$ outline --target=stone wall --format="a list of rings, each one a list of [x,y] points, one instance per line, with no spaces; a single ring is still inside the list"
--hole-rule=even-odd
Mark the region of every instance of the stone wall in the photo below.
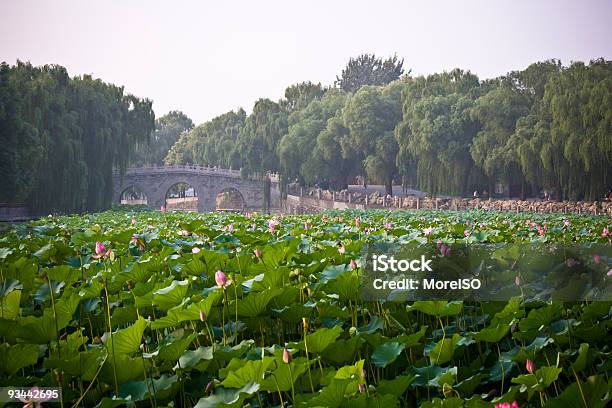
[[[518,213],[523,212],[531,212],[538,213],[551,212],[598,215],[612,215],[612,202],[564,202],[537,200],[495,200],[444,198],[399,197],[395,196],[387,197],[375,192],[369,195],[350,193],[334,193],[327,191],[316,191],[303,196],[288,195],[284,207],[287,212],[294,213],[304,213],[320,211],[325,209],[366,208],[411,209],[467,210],[474,209],[481,209],[489,211],[502,211]]]

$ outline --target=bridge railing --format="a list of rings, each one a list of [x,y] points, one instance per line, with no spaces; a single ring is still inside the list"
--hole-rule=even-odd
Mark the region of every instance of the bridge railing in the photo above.
[[[210,166],[186,164],[185,165],[179,164],[174,164],[176,165],[164,166],[151,165],[138,167],[128,167],[126,170],[126,174],[133,173],[151,173],[163,171],[165,172],[182,171],[194,171],[207,174],[226,175],[234,177],[238,177],[242,174],[240,170],[226,169],[214,166]],[[279,182],[279,177],[277,173],[268,173],[268,177],[274,182]],[[119,172],[115,170],[114,174],[118,176]]]

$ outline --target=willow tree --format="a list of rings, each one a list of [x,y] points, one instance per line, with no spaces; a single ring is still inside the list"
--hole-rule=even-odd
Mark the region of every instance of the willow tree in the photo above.
[[[612,183],[612,139],[610,135],[612,127],[612,61],[600,59],[592,62],[588,65],[578,62],[563,70],[557,75],[552,76],[546,85],[543,101],[542,127],[548,128],[550,133],[548,141],[543,144],[540,155],[544,168],[556,176],[556,188],[561,198],[598,200],[605,194]]]
[[[3,154],[10,156],[4,165],[7,191],[5,200],[26,202],[35,213],[48,212],[75,212],[100,210],[110,207],[113,191],[113,169],[125,170],[130,154],[136,144],[147,139],[153,128],[154,117],[150,101],[140,99],[124,93],[123,88],[108,84],[87,76],[71,78],[63,67],[55,65],[35,67],[28,63],[18,62],[15,67],[2,66],[0,80],[0,103],[10,102],[0,112],[4,115],[0,129],[0,138],[3,142]]]
[[[480,90],[480,85],[477,77],[470,73],[454,69],[452,72],[408,79],[405,84],[402,95],[402,120],[395,129],[395,134],[399,147],[397,162],[400,173],[404,180],[413,180],[418,187],[432,194],[444,193],[451,194],[466,194],[478,176],[470,152],[470,146],[479,129],[479,123],[471,117],[474,100]]]

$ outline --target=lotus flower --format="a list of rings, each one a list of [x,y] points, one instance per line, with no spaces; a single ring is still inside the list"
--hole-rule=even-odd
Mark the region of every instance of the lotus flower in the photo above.
[[[229,224],[227,227],[228,232],[232,233],[234,232],[234,228],[233,224]]]
[[[346,251],[344,246],[340,246],[338,249],[338,252],[342,255],[344,255]]]
[[[199,253],[201,251],[199,247],[193,247],[191,251],[194,254]]]
[[[601,262],[601,256],[597,254],[593,256],[593,259],[596,264],[602,263]]]
[[[106,252],[106,248],[105,247],[102,243],[98,241],[95,245],[95,251],[98,256],[102,256]]]
[[[438,239],[436,244],[439,249],[440,247],[443,243],[444,242],[440,239]]]
[[[109,256],[111,254],[111,250],[107,250],[103,244],[102,243],[98,241],[95,245],[95,253],[97,254],[92,256],[93,259],[101,259],[101,258]]]
[[[134,218],[131,219],[131,224],[134,225],[137,223],[136,219]]]
[[[471,233],[470,231],[466,229],[464,232],[464,236],[467,237],[468,237],[472,234]]]
[[[571,222],[569,220],[565,219],[563,222],[563,224],[565,227],[569,227],[571,226]]]
[[[442,256],[445,257],[450,257],[451,253],[451,251],[450,247],[444,244],[443,243],[440,247],[440,251]]]
[[[258,258],[261,258],[262,254],[262,251],[258,248],[257,247],[254,251],[254,255]]]
[[[51,397],[47,397],[45,396],[41,398],[30,398],[22,399],[24,398],[19,398],[20,401],[25,403],[22,408],[40,408],[42,407],[42,403],[51,399]],[[30,389],[31,393],[31,394],[38,395],[45,395],[45,393],[40,391],[39,390],[37,386],[35,386]]]
[[[430,236],[433,232],[433,227],[429,227],[424,229],[423,228],[423,232],[425,236]]]
[[[287,364],[291,363],[292,359],[292,355],[291,354],[287,348],[284,348],[283,350],[283,354],[282,359],[285,364]]]
[[[534,362],[530,359],[527,359],[525,366],[527,371],[532,375],[535,370],[535,366]]]
[[[353,270],[357,269],[358,266],[357,265],[356,261],[353,259],[351,259],[350,264],[351,269]]]
[[[206,315],[204,311],[200,310],[199,313],[199,317],[200,321],[204,322],[205,320],[206,322]]]
[[[519,408],[518,402],[516,400],[511,403],[506,402],[500,403],[495,405],[494,408]]]
[[[384,229],[389,230],[393,228],[393,224],[389,222],[385,222],[384,225]]]
[[[606,237],[610,235],[608,228],[609,227],[604,227],[601,235],[603,236],[601,237]]]
[[[245,218],[250,219],[252,218],[252,213],[250,212],[246,212],[245,214]]]
[[[274,234],[276,229],[277,223],[275,220],[270,220],[268,223],[268,228],[270,233]]]
[[[219,270],[215,273],[215,281],[218,287],[226,287],[228,283],[227,277],[225,273],[223,271]]]

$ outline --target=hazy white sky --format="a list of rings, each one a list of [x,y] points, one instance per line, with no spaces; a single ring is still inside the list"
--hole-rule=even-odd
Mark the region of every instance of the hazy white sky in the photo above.
[[[556,57],[567,63],[573,60],[588,60],[598,57],[612,58],[612,1],[521,0],[503,1],[389,1],[385,0],[315,1],[151,1],[58,1],[0,0],[0,60],[13,64],[17,59],[29,60],[34,64],[56,63],[67,67],[71,75],[87,73],[125,87],[128,92],[153,99],[157,117],[173,109],[183,110],[197,124],[239,106],[249,111],[260,96],[278,100],[288,85],[306,80],[330,85],[351,56],[370,51],[382,56],[397,54],[405,59],[405,66],[417,74],[426,74],[459,67],[470,70],[485,79],[525,67],[531,62]]]

